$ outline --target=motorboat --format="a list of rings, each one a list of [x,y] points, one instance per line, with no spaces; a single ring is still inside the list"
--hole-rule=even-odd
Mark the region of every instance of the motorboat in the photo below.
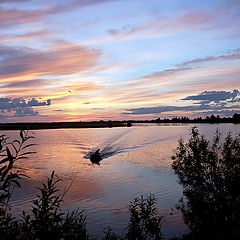
[[[99,163],[102,159],[100,152],[100,149],[97,149],[95,152],[90,155],[90,161],[93,163],[99,164]]]

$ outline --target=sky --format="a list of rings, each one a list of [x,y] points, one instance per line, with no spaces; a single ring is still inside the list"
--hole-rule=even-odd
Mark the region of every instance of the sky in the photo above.
[[[240,0],[126,0],[0,0],[0,122],[37,122],[115,120],[168,118],[186,116],[191,118],[209,115],[231,116],[240,110]]]

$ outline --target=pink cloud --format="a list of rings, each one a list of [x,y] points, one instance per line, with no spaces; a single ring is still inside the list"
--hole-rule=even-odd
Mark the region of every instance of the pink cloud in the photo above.
[[[95,66],[98,59],[102,52],[94,49],[87,49],[75,44],[68,43],[64,42],[60,42],[47,49],[40,51],[29,48],[17,48],[4,46],[0,47],[0,52],[3,56],[3,60],[1,61],[0,74],[2,79],[1,82],[9,81],[4,79],[15,77],[21,78],[21,76],[32,76],[55,75],[65,75],[72,74],[84,71]]]

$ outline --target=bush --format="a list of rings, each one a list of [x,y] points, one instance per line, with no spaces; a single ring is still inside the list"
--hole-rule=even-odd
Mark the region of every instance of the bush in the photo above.
[[[135,198],[135,200],[129,205],[130,217],[130,221],[128,225],[127,239],[133,239],[142,240],[153,239],[158,240],[163,239],[161,231],[162,216],[159,216],[157,212],[155,207],[156,201],[154,196],[150,195],[149,197],[145,198],[142,196],[139,198]]]
[[[178,146],[173,157],[173,162],[172,167],[178,177],[180,183],[183,187],[183,193],[184,197],[180,201],[177,207],[182,213],[185,222],[190,230],[190,234],[184,239],[240,239],[240,136],[233,138],[229,132],[224,143],[220,145],[220,135],[217,131],[212,142],[207,141],[205,137],[200,136],[197,127],[192,127],[190,140],[186,143],[180,138]]]

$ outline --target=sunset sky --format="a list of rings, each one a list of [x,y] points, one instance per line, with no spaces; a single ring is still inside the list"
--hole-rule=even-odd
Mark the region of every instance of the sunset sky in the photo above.
[[[82,121],[107,120],[148,119],[181,116],[195,117],[216,114],[229,117],[240,110],[240,0],[172,0],[168,1],[158,0],[32,0],[0,0],[0,122]]]

